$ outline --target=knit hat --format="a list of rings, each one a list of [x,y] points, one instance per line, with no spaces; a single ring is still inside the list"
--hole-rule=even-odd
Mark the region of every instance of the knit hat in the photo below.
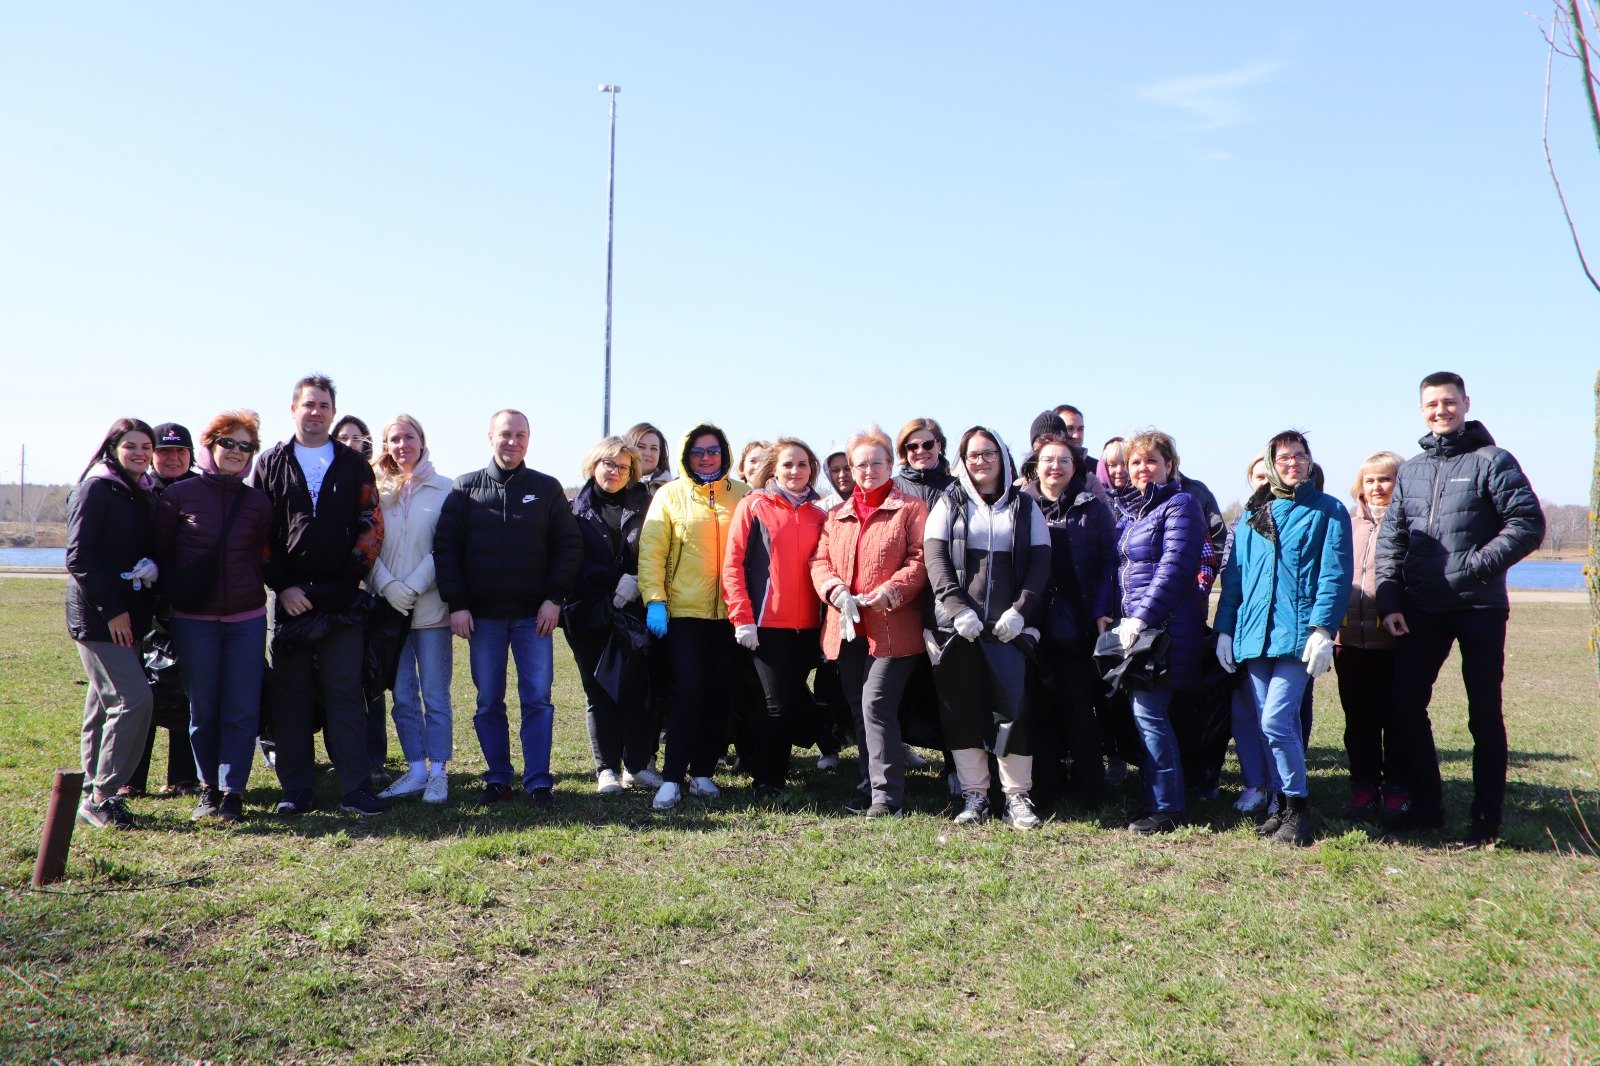
[[[1034,419],[1030,427],[1028,441],[1031,450],[1032,443],[1045,433],[1054,433],[1067,436],[1067,428],[1063,419],[1054,410],[1048,410],[1043,412]]]
[[[157,425],[154,430],[155,436],[154,449],[173,448],[183,448],[191,452],[195,450],[190,432],[187,428],[179,424],[170,422]]]

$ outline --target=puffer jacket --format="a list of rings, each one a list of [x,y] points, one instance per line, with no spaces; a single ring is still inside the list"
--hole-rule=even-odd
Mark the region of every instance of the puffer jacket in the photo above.
[[[606,523],[594,480],[590,478],[575,497],[571,507],[582,538],[583,555],[576,584],[563,609],[563,625],[584,632],[599,630],[623,574],[637,574],[639,548],[645,515],[651,503],[650,492],[643,482],[626,487],[620,494],[620,530],[614,530]],[[642,604],[636,600],[627,608],[642,617]]]
[[[724,432],[704,423],[685,434],[678,456],[679,476],[656,489],[640,537],[639,578],[642,603],[666,602],[670,616],[715,620],[727,618],[727,608],[721,589],[721,573],[734,509],[749,488],[727,476],[733,459]],[[714,434],[722,448],[722,465],[717,480],[700,484],[690,472],[688,451],[695,437]]]
[[[1457,432],[1441,437],[1430,434],[1419,439],[1423,452],[1403,463],[1397,476],[1396,491],[1383,519],[1377,553],[1377,605],[1381,616],[1408,608],[1431,612],[1471,609],[1508,609],[1505,572],[1542,543],[1546,517],[1516,458],[1497,446],[1482,422],[1469,421]]]
[[[1394,649],[1396,640],[1382,624],[1376,601],[1376,554],[1379,538],[1380,523],[1365,504],[1359,502],[1352,517],[1352,589],[1346,613],[1336,641],[1342,647],[1372,650]]]
[[[1097,478],[1073,479],[1083,488],[1074,495],[1071,486],[1054,502],[1044,498],[1037,481],[1030,481],[1023,491],[1036,499],[1051,537],[1051,577],[1043,625],[1046,635],[1060,642],[1092,641],[1097,634],[1096,619],[1117,617],[1116,597],[1116,525],[1108,495]]]
[[[1139,618],[1147,628],[1164,627],[1170,639],[1169,671],[1171,683],[1178,688],[1192,687],[1200,680],[1208,603],[1196,580],[1202,554],[1201,541],[1207,537],[1207,524],[1199,503],[1179,489],[1175,480],[1140,491],[1128,491],[1116,498],[1123,520],[1118,546],[1119,561],[1118,577],[1121,617]]]
[[[827,605],[822,642],[827,659],[837,659],[841,643],[839,610],[827,601],[835,586],[844,585],[852,594],[863,594],[885,586],[891,607],[888,611],[864,610],[856,639],[866,638],[869,654],[876,658],[900,658],[924,653],[923,612],[927,587],[927,573],[924,560],[924,539],[928,510],[921,500],[895,487],[863,524],[851,500],[830,511],[810,569],[813,586]]]
[[[210,619],[232,618],[263,610],[266,604],[264,562],[273,520],[272,502],[266,494],[237,477],[211,471],[170,484],[158,499],[154,516],[156,551],[155,559],[164,575],[201,561],[216,548],[229,512],[240,492],[245,494],[217,561],[214,583],[206,602],[173,612],[178,617]]]
[[[797,505],[782,491],[774,487],[746,494],[735,509],[722,575],[722,588],[732,624],[789,629],[817,629],[821,623],[823,606],[811,582],[810,567],[827,518],[815,490],[808,490],[806,502]]]
[[[129,571],[142,557],[154,558],[153,498],[147,487],[134,487],[102,462],[74,487],[68,505],[66,566],[69,578],[65,603],[66,623],[72,639],[82,642],[110,642],[109,620],[127,612],[136,638],[149,631],[153,609],[153,592],[149,585],[136,592],[120,575]]]
[[[488,467],[457,477],[443,505],[434,534],[434,563],[439,592],[451,612],[467,610],[477,616],[496,619],[533,618],[546,600],[561,604],[571,594],[583,553],[580,534],[562,486],[552,477],[521,464],[509,471],[492,462]]]
[[[1222,588],[1214,629],[1233,638],[1233,657],[1240,662],[1261,658],[1300,657],[1312,627],[1323,627],[1330,635],[1336,631],[1350,599],[1351,569],[1350,519],[1346,510],[1334,497],[1318,491],[1309,480],[1298,486],[1292,498],[1268,500],[1277,541],[1267,538],[1247,519],[1236,527],[1234,549],[1222,574]]]
[[[917,469],[903,464],[893,479],[898,490],[909,496],[922,500],[930,513],[935,503],[956,484],[956,476],[952,473],[949,460],[941,455],[938,465],[928,470]]]
[[[385,532],[381,553],[368,578],[369,589],[380,595],[397,579],[418,594],[411,612],[411,629],[426,628],[447,623],[449,614],[438,588],[433,548],[436,530],[444,504],[452,488],[452,479],[436,473],[424,480],[416,480],[406,492],[394,491],[379,494]]]

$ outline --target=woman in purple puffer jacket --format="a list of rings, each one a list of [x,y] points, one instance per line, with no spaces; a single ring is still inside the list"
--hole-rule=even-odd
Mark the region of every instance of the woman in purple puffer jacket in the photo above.
[[[1168,714],[1175,692],[1196,685],[1202,669],[1207,606],[1206,597],[1196,581],[1208,528],[1199,502],[1179,488],[1175,473],[1179,459],[1172,437],[1150,429],[1124,442],[1132,490],[1116,498],[1123,519],[1118,546],[1118,580],[1122,617],[1116,628],[1125,653],[1145,629],[1164,629],[1170,641],[1169,672],[1152,687],[1129,692],[1135,720],[1146,750],[1141,773],[1150,809],[1146,815],[1130,823],[1129,830],[1144,835],[1169,831],[1180,825],[1186,802],[1179,746]]]

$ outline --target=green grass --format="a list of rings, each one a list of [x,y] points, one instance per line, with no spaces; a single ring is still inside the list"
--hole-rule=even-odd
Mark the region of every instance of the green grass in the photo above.
[[[885,825],[835,816],[847,775],[816,775],[808,758],[783,805],[753,805],[739,777],[721,801],[654,815],[646,792],[605,799],[593,795],[577,680],[563,650],[556,657],[558,816],[541,818],[522,804],[481,814],[468,804],[480,764],[470,726],[470,684],[458,643],[454,796],[441,810],[414,804],[370,822],[322,813],[285,825],[262,812],[277,796],[271,774],[257,765],[247,822],[237,830],[193,827],[185,800],[136,800],[149,830],[119,835],[78,828],[66,879],[52,893],[27,890],[52,768],[74,765],[83,686],[54,581],[2,580],[0,593],[0,1062],[653,1062],[706,1061],[1564,1062],[1600,1060],[1600,861],[1577,853],[1569,790],[1596,824],[1595,691],[1582,606],[1527,605],[1514,610],[1506,692],[1513,749],[1507,844],[1492,852],[1452,854],[1435,841],[1399,847],[1331,819],[1318,846],[1297,852],[1261,843],[1221,799],[1202,812],[1210,822],[1152,842],[1068,812],[1027,836],[993,825],[957,832],[932,774],[913,775],[911,818]],[[1449,665],[1433,710],[1455,829],[1461,829],[1470,773],[1462,691]],[[1332,810],[1344,800],[1337,694],[1323,681],[1313,742],[1313,801]]]

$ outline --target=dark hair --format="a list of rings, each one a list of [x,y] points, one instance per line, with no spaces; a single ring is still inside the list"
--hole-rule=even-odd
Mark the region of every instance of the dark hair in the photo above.
[[[362,444],[360,450],[365,460],[370,463],[372,461],[373,449],[372,434],[366,423],[354,415],[347,415],[340,418],[331,429],[330,436],[336,440],[341,429],[349,425],[355,426],[361,432]]]
[[[968,443],[976,436],[981,435],[988,439],[994,444],[997,451],[1002,448],[999,438],[990,430],[982,426],[973,426],[966,431],[960,439],[956,452],[957,458],[965,462]]]
[[[133,483],[116,459],[116,450],[124,437],[131,432],[141,432],[147,436],[153,446],[156,440],[156,436],[151,426],[143,420],[130,417],[116,420],[107,431],[95,453],[77,480],[81,483],[97,463],[104,461],[125,481]]]
[[[1450,371],[1440,371],[1428,375],[1421,380],[1418,391],[1431,387],[1453,386],[1466,396],[1465,382],[1461,375]]]
[[[1035,457],[1041,451],[1044,446],[1053,444],[1067,447],[1071,450],[1075,451],[1069,438],[1060,433],[1049,431],[1040,435],[1034,442],[1036,446],[1034,450]],[[1077,461],[1077,454],[1072,457]]]
[[[1312,454],[1308,441],[1303,433],[1297,430],[1291,429],[1280,432],[1268,441],[1266,456],[1275,457],[1280,448],[1292,444],[1298,444],[1304,449],[1309,460]]]
[[[305,388],[317,388],[328,393],[330,404],[337,409],[335,387],[331,379],[325,375],[313,374],[301,378],[296,382],[292,396],[292,403],[298,403]]]
[[[1084,418],[1082,412],[1076,407],[1070,404],[1062,404],[1054,408],[1054,412],[1059,416],[1069,412],[1075,415],[1080,419]]]

